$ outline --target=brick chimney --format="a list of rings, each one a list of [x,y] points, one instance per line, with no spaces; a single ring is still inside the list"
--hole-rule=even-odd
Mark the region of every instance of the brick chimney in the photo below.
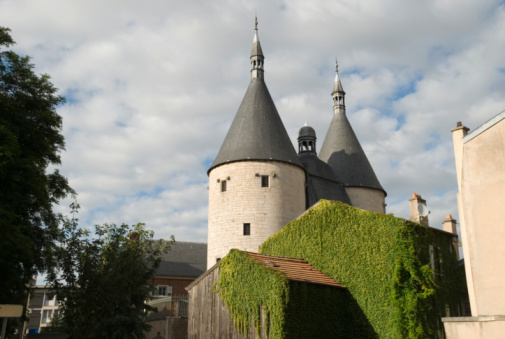
[[[420,207],[418,206],[423,205],[427,212],[426,201],[427,200],[422,199],[420,194],[413,193],[411,199],[409,199],[410,207],[410,220],[428,227],[429,225],[428,215],[424,216],[421,215],[420,210],[424,207]]]

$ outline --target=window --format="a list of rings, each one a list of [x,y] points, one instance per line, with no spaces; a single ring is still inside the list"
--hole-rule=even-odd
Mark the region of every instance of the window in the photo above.
[[[158,295],[166,295],[166,286],[159,286],[158,289]]]
[[[221,258],[216,258],[216,263],[219,263],[221,260]]]
[[[430,261],[431,267],[433,271],[433,279],[436,281],[440,275],[440,263],[441,261],[439,255],[439,250],[438,248],[431,245],[429,245],[430,257]]]
[[[262,175],[261,178],[261,187],[269,187],[269,176],[267,175]]]
[[[243,235],[246,236],[250,235],[250,223],[244,223],[243,226]]]
[[[42,318],[41,323],[49,323],[51,321],[52,315],[52,310],[44,310],[42,314]]]
[[[221,181],[221,192],[225,192],[227,188],[227,184],[226,180],[222,180],[224,181]]]
[[[162,285],[158,285],[157,288],[157,295],[160,296],[171,296],[172,294],[172,286]]]
[[[59,303],[56,298],[54,294],[52,294],[46,293],[45,296],[44,302],[44,306],[58,306],[59,304]]]

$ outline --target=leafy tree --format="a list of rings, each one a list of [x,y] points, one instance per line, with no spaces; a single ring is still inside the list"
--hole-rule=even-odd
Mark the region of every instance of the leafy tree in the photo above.
[[[62,303],[61,307],[63,328],[73,338],[140,338],[149,327],[146,323],[147,314],[152,308],[145,303],[152,288],[147,283],[153,278],[163,255],[174,241],[153,241],[153,231],[146,230],[142,223],[130,226],[124,224],[120,226],[108,224],[96,226],[94,238],[88,230],[78,228],[76,220],[69,220],[65,223],[63,237],[59,248],[57,269],[51,272],[48,277]]]
[[[53,245],[58,233],[58,216],[53,210],[53,206],[66,196],[74,193],[67,181],[57,170],[48,174],[48,165],[60,165],[60,153],[64,148],[64,138],[61,132],[62,120],[55,110],[65,100],[56,94],[57,89],[53,86],[48,75],[35,75],[29,56],[22,57],[8,49],[14,42],[9,33],[10,29],[0,27],[0,233],[0,303],[25,304],[30,281],[37,272],[45,270],[53,264]]]

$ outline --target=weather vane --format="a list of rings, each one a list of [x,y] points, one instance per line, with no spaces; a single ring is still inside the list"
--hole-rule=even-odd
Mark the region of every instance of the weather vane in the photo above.
[[[255,30],[258,30],[257,25],[258,27],[258,23],[257,16],[255,16]]]

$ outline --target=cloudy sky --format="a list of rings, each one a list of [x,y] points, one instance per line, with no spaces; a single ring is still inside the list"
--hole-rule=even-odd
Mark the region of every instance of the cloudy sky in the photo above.
[[[456,181],[451,132],[458,120],[473,130],[505,108],[505,1],[446,0],[320,1],[316,0],[266,1],[136,1],[0,0],[0,25],[8,27],[17,43],[13,48],[18,54],[30,55],[38,73],[48,73],[67,102],[57,110],[63,117],[67,151],[62,154],[62,171],[78,194],[80,224],[87,227],[105,222],[128,223],[144,222],[162,239],[174,233],[176,240],[207,242],[208,168],[217,153],[249,83],[249,58],[254,30],[254,15],[258,14],[260,39],[265,56],[266,82],[294,144],[298,130],[307,121],[318,133],[318,148],[322,143],[333,114],[331,97],[334,75],[334,59],[338,58],[341,78],[346,95],[347,115],[382,185],[387,192],[387,213],[409,218],[408,200],[414,191],[427,200],[431,225],[438,228],[448,212],[457,218]],[[59,209],[67,214],[70,201],[64,201]]]

